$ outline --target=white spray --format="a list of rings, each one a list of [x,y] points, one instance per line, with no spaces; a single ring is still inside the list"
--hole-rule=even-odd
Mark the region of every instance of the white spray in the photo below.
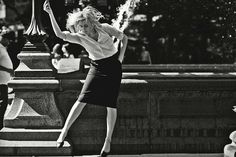
[[[112,20],[112,25],[116,28],[122,31],[124,31],[127,26],[128,26],[130,17],[132,16],[137,5],[140,1],[141,0],[128,0],[124,3],[126,4],[121,5],[118,9],[117,18],[118,19]]]
[[[132,16],[137,5],[140,1],[141,0],[128,0],[124,3],[126,4],[121,5],[118,9],[117,18],[112,20],[112,25],[119,30],[123,32],[128,26],[131,15]],[[116,47],[118,47],[119,41],[116,41],[115,44]]]

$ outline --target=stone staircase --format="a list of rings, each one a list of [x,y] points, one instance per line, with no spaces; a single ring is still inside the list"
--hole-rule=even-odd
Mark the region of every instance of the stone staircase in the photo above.
[[[0,156],[29,156],[42,155],[40,156],[48,155],[53,156],[51,155],[62,156],[71,155],[72,153],[72,149],[71,144],[67,141],[66,140],[64,145],[61,149],[56,148],[56,140],[59,135],[60,130],[54,129],[48,130],[50,129],[41,129],[43,130],[35,129],[19,129],[7,128],[3,128],[0,133]]]

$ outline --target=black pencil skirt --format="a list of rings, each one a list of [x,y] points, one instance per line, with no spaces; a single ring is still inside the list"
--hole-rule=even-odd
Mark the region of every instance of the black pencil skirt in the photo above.
[[[78,98],[79,101],[84,103],[97,105],[107,107],[116,108],[117,104],[117,100],[119,93],[122,75],[122,68],[121,63],[118,59],[118,53],[116,53],[116,54],[110,57],[104,59],[98,60],[91,60],[89,72],[88,73],[84,84],[80,94]]]

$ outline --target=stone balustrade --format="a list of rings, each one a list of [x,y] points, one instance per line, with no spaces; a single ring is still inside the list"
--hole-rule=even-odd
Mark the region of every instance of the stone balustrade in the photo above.
[[[169,153],[222,153],[225,145],[231,141],[228,138],[229,134],[235,130],[236,124],[235,120],[236,116],[232,109],[236,102],[236,86],[235,73],[231,72],[220,72],[216,73],[211,71],[199,73],[193,72],[144,72],[145,70],[141,72],[130,72],[126,70],[132,66],[123,66],[124,71],[123,76],[120,95],[118,101],[118,117],[112,143],[112,151],[116,154]],[[99,153],[105,136],[106,127],[105,124],[105,108],[92,105],[87,105],[82,114],[73,125],[69,133],[69,137],[73,142],[73,149],[75,154],[94,154]],[[65,117],[68,115],[69,111],[77,97],[83,84],[85,75],[79,75],[77,72],[65,75],[57,75],[60,85],[60,91],[55,92],[55,98],[59,109]],[[134,69],[138,67],[133,65]]]

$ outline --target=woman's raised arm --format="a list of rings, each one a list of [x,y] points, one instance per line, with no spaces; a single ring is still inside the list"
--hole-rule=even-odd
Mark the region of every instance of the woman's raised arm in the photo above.
[[[65,39],[66,37],[67,36],[63,33],[58,25],[52,10],[50,5],[49,0],[45,0],[43,8],[44,8],[44,12],[45,10],[49,15],[52,26],[53,29],[56,36],[62,39]]]

